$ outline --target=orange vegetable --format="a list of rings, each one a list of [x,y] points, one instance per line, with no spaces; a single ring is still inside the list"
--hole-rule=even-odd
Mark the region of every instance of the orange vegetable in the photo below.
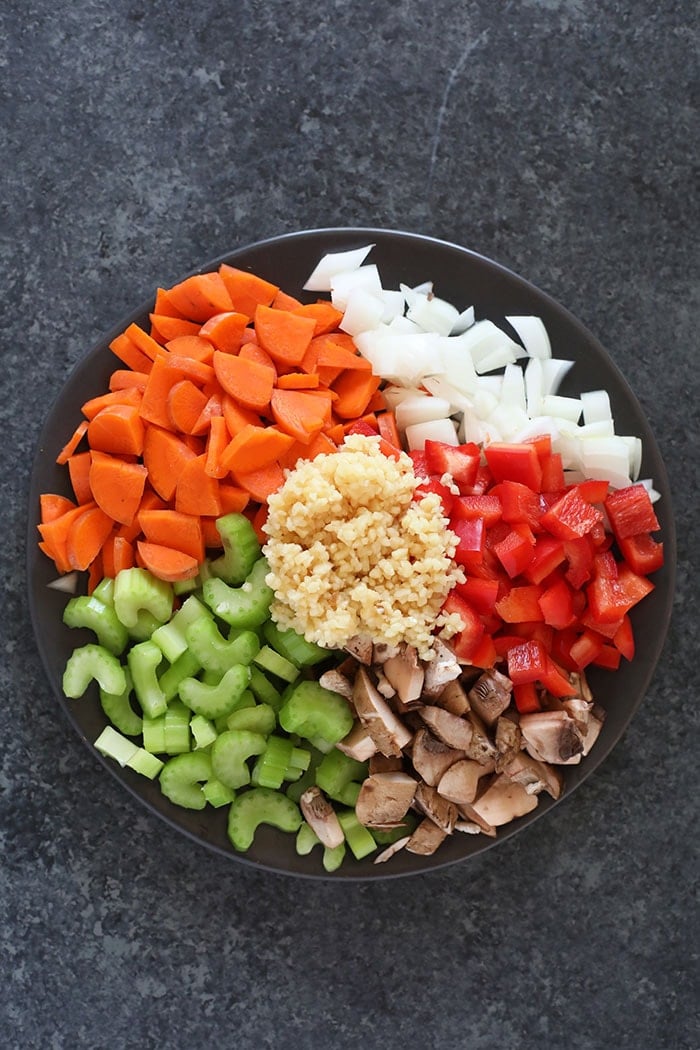
[[[204,557],[204,545],[200,518],[198,515],[188,514],[169,509],[141,510],[138,515],[138,521],[147,541],[173,548],[187,554],[201,562]]]
[[[276,386],[280,389],[313,389],[319,387],[319,375],[316,373],[290,372],[278,377]]]
[[[219,269],[219,273],[229,294],[234,309],[250,318],[254,316],[256,307],[260,304],[270,306],[279,290],[275,285],[254,274],[236,268],[227,264],[222,264]]]
[[[134,567],[134,552],[132,544],[126,539],[117,533],[112,533],[105,542],[101,550],[103,575],[113,579],[121,570]]]
[[[234,474],[255,471],[268,466],[290,449],[294,442],[292,437],[272,427],[259,427],[248,425],[234,436],[222,454],[221,459],[222,467]]]
[[[299,316],[312,318],[315,323],[314,335],[319,335],[336,330],[343,318],[343,313],[336,309],[329,301],[319,301],[315,303],[302,305],[293,309],[292,312]]]
[[[114,392],[130,388],[142,391],[145,387],[148,377],[148,373],[144,372],[136,372],[129,369],[118,369],[111,373],[109,384],[109,391]]]
[[[275,309],[288,311],[292,311],[302,306],[301,301],[279,289],[270,305]]]
[[[71,437],[62,449],[56,459],[57,465],[64,465],[73,454],[88,429],[88,422],[84,419],[77,426]]]
[[[233,307],[230,296],[219,273],[207,273],[192,276],[169,289],[170,302],[188,319],[202,323],[219,313],[232,311]]]
[[[296,366],[302,361],[314,334],[315,323],[312,318],[298,316],[288,311],[262,306],[258,306],[255,312],[254,325],[258,343],[269,353],[273,360],[283,365]]]
[[[82,571],[86,570],[98,555],[105,541],[112,531],[114,525],[113,518],[98,506],[89,506],[72,522],[66,538],[66,552],[69,565],[73,569]]]
[[[279,464],[275,462],[268,466],[255,471],[241,472],[234,475],[237,484],[244,488],[254,500],[261,503],[266,502],[270,495],[278,490],[284,482],[284,474]]]
[[[180,318],[183,320],[184,316],[173,303],[168,289],[158,288],[156,292],[154,304],[154,313],[164,316]]]
[[[203,517],[201,520],[202,534],[205,548],[209,550],[222,548],[222,541],[216,523],[217,519],[209,517]]]
[[[122,333],[110,343],[110,348],[115,355],[126,365],[135,372],[141,372],[146,373],[150,370],[152,359],[141,351],[126,333]]]
[[[88,567],[87,595],[91,595],[99,583],[104,577],[103,561],[102,550],[100,550]]]
[[[328,415],[328,403],[308,391],[274,389],[271,399],[271,407],[274,418],[280,428],[296,440],[307,446],[323,427]]]
[[[394,413],[393,411],[386,411],[375,415],[379,433],[383,439],[395,448],[401,450],[402,446],[400,437]]]
[[[166,582],[175,582],[192,578],[196,576],[199,570],[199,565],[196,559],[175,549],[165,546],[144,541],[138,541],[137,546],[138,558],[142,565],[154,576]]]
[[[174,430],[188,434],[192,434],[209,399],[190,379],[184,379],[175,383],[170,389],[167,396],[167,411],[170,423]]]
[[[185,319],[151,313],[149,317],[152,327],[152,338],[158,336],[161,342],[165,343],[169,341],[184,337],[197,337],[200,327],[198,323]]]
[[[67,462],[72,489],[78,504],[85,504],[94,500],[90,485],[89,476],[91,464],[91,451],[72,455]]]
[[[310,460],[321,454],[333,453],[337,451],[337,445],[325,432],[319,432],[308,445],[297,442],[285,453],[279,457],[278,461],[281,467],[288,469],[292,469],[300,459]]]
[[[208,340],[217,350],[228,353],[237,353],[241,346],[244,332],[252,315],[247,315],[243,312],[237,312],[233,311],[214,315],[200,329],[200,336]]]
[[[143,449],[144,433],[144,424],[137,405],[116,404],[104,408],[93,417],[88,426],[87,435],[91,449],[119,455],[141,455]]]
[[[230,435],[223,415],[210,418],[209,430],[206,449],[205,468],[205,473],[211,477],[219,479],[225,477],[229,470],[223,463],[223,454],[229,442]]]
[[[164,352],[161,345],[135,323],[133,323],[127,327],[125,333],[141,352],[144,357],[153,361]],[[140,371],[148,371],[144,367]]]
[[[341,370],[348,369],[354,369],[366,372],[371,372],[371,365],[369,361],[358,354],[348,349],[328,336],[318,347],[317,366],[327,366]]]
[[[236,400],[226,393],[222,400],[222,410],[230,436],[233,436],[241,430],[245,425],[250,424],[260,426],[264,425],[260,415],[237,404]]]
[[[40,494],[40,520],[42,524],[46,524],[59,518],[68,511],[75,508],[75,504],[68,498],[62,495],[49,493]]]
[[[268,353],[255,342],[248,342],[242,346],[238,355],[241,359],[255,361],[268,367],[274,371],[276,381],[277,375],[277,368],[275,363]]]
[[[250,499],[249,493],[244,489],[231,484],[221,483],[219,486],[219,492],[221,507],[221,514],[238,513],[242,512],[248,504]]]
[[[217,378],[225,391],[243,407],[256,410],[264,410],[268,405],[272,394],[275,377],[275,372],[267,366],[260,363],[216,351],[214,355],[214,367]]]
[[[154,426],[149,426],[146,430],[144,441],[143,461],[148,473],[149,482],[155,491],[162,499],[169,501],[173,498],[178,479],[187,463],[196,458],[196,454],[178,437],[170,431]]]
[[[46,551],[50,552],[50,556],[54,561],[59,572],[68,572],[72,567],[68,559],[66,547],[68,534],[74,523],[86,509],[85,504],[73,507],[58,517],[49,522],[43,523],[37,527],[44,543]],[[92,503],[88,506],[95,507],[96,503]]]
[[[126,461],[118,457],[96,451],[92,453],[89,477],[90,490],[95,501],[103,512],[115,522],[126,525],[130,524],[139,508],[143,494],[148,473],[146,467],[138,463]]]
[[[217,393],[213,393],[209,397],[197,420],[194,425],[192,432],[194,435],[205,434],[209,430],[212,420],[218,416],[223,416],[222,396]]]
[[[217,517],[220,513],[220,502],[217,479],[210,477],[206,472],[206,455],[199,455],[192,458],[183,464],[178,477],[175,492],[175,509],[181,513]]]
[[[145,487],[143,495],[137,511],[132,521],[129,525],[121,524],[117,530],[116,535],[133,544],[142,532],[138,519],[141,512],[148,509],[168,509],[168,503],[160,498],[152,489]]]
[[[333,406],[333,410],[340,418],[349,419],[363,415],[367,410],[370,399],[379,386],[381,379],[370,371],[353,370],[345,370],[335,382],[333,388],[339,397]]]
[[[214,348],[209,340],[202,338],[198,335],[188,335],[169,340],[166,344],[166,350],[170,353],[179,357],[186,357],[207,364],[211,364]]]
[[[91,421],[102,409],[118,404],[140,406],[143,394],[137,387],[127,387],[97,396],[84,403],[81,407],[82,414]]]

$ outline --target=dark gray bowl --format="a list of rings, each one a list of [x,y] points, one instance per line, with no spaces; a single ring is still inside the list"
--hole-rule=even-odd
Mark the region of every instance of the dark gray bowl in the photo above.
[[[301,299],[312,301],[316,296],[301,292],[302,284],[323,253],[376,244],[370,260],[377,263],[386,286],[434,281],[437,293],[462,309],[474,304],[478,317],[500,322],[507,314],[535,314],[544,319],[555,355],[576,361],[560,392],[572,394],[603,387],[609,392],[618,433],[637,434],[643,441],[642,477],[652,477],[662,497],[657,507],[665,549],[665,567],[654,575],[655,590],[631,613],[638,647],[635,659],[615,673],[593,670],[589,678],[597,699],[608,710],[604,728],[591,754],[579,765],[566,770],[565,798],[600,765],[620,738],[645,695],[661,653],[670,620],[675,574],[675,538],[668,478],[662,458],[644,414],[629,385],[595,337],[564,308],[522,278],[494,262],[459,246],[414,234],[370,229],[322,229],[281,236],[239,249],[202,266],[199,272],[211,271],[224,261],[257,273]],[[78,364],[53,405],[39,438],[31,482],[28,539],[29,603],[39,652],[61,708],[92,753],[137,799],[179,831],[230,859],[258,868],[307,877],[361,880],[399,877],[434,870],[467,859],[502,842],[554,808],[557,803],[542,795],[537,809],[500,830],[497,840],[456,833],[434,856],[425,858],[401,852],[386,865],[374,865],[371,857],[358,863],[349,857],[338,873],[327,875],[322,869],[319,850],[304,858],[295,854],[294,837],[261,827],[251,850],[244,856],[233,851],[226,838],[226,810],[194,812],[175,807],[161,793],[158,785],[101,757],[91,745],[106,723],[95,691],[76,701],[67,701],[61,690],[62,672],[70,651],[88,638],[63,626],[61,617],[66,597],[46,586],[56,575],[51,562],[38,550],[36,529],[40,493],[47,491],[70,494],[66,469],[57,467],[54,458],[80,419],[80,405],[89,397],[103,392],[116,362],[107,345],[129,323],[146,321],[152,297],[99,342]]]

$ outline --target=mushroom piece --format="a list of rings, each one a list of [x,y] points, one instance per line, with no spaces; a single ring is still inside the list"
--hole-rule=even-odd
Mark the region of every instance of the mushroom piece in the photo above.
[[[390,658],[396,656],[400,651],[399,645],[394,645],[387,643],[375,643],[373,647],[372,664],[376,665],[380,665]]]
[[[391,844],[374,858],[374,864],[382,863],[387,861],[407,845],[410,839],[410,836],[406,836],[397,840]]]
[[[470,807],[472,812],[481,818],[494,828],[504,825],[516,818],[531,812],[539,804],[537,795],[529,794],[522,785],[501,774],[492,783],[486,790]]]
[[[357,635],[347,641],[344,647],[345,651],[347,652],[362,664],[369,665],[372,663],[373,653],[373,645],[371,639],[365,636]]]
[[[471,743],[473,734],[473,728],[470,722],[439,707],[423,705],[418,709],[421,719],[425,724],[441,741],[449,746],[459,750],[467,750]]]
[[[355,807],[356,815],[361,824],[370,827],[391,825],[395,826],[401,822],[413,802],[418,783],[406,773],[396,771],[372,774],[363,781]]]
[[[377,690],[387,699],[391,699],[397,694],[395,689],[388,680],[381,669],[374,668]]]
[[[457,716],[461,716],[467,713],[470,709],[470,705],[465,691],[461,683],[457,679],[445,685],[439,695],[433,699],[433,704],[442,708]]]
[[[425,856],[434,854],[448,834],[429,818],[425,817],[411,835],[405,847],[409,852]]]
[[[306,821],[316,834],[323,845],[331,849],[336,848],[344,841],[344,834],[335,811],[318,787],[314,785],[305,791],[300,797],[300,809]]]
[[[433,787],[421,782],[415,791],[414,805],[424,816],[428,817],[440,828],[448,834],[451,834],[458,816],[458,810],[454,803],[440,795],[437,790]]]
[[[603,727],[604,719],[596,717],[592,712],[584,734],[582,755],[586,757],[595,743]]]
[[[331,669],[324,672],[319,679],[319,684],[324,688],[337,693],[348,699],[352,699],[353,685],[352,681],[336,669]]]
[[[344,739],[336,744],[336,748],[355,760],[362,762],[372,758],[377,752],[377,746],[365,727],[360,721],[356,721],[353,727]]]
[[[503,766],[502,771],[513,781],[521,784],[529,794],[537,794],[544,789],[553,799],[559,799],[563,785],[563,777],[559,771],[546,763],[541,762],[525,752],[519,752],[512,760]]]
[[[518,723],[508,716],[502,716],[497,720],[495,734],[495,744],[499,754],[496,760],[496,769],[499,773],[507,763],[513,759],[520,753],[522,746],[522,735]]]
[[[472,824],[477,826],[481,832],[493,838],[497,836],[496,828],[493,826],[476,811],[471,804],[459,804],[457,808],[459,813],[467,823]],[[457,828],[457,824],[463,823],[459,820],[455,826],[456,830],[464,830],[461,828]]]
[[[512,681],[497,670],[493,668],[486,671],[469,690],[468,697],[470,705],[488,727],[494,725],[499,717],[510,705],[512,693]]]
[[[388,756],[401,756],[402,750],[411,740],[412,734],[391,710],[386,701],[379,693],[371,681],[365,668],[360,667],[355,678],[352,701],[358,716],[381,753]]]
[[[451,748],[435,737],[427,729],[423,728],[417,731],[413,739],[411,758],[414,769],[424,782],[435,787],[449,767],[456,762],[465,757],[464,751]]]
[[[412,646],[407,645],[396,655],[386,660],[382,666],[384,676],[395,690],[402,705],[408,705],[419,700],[422,692],[424,679],[424,670],[418,659],[417,650]]]
[[[461,672],[461,667],[453,650],[441,640],[436,638],[433,647],[433,659],[425,662],[424,666],[425,674],[423,688],[423,695],[431,699],[438,697],[449,683],[458,679]]]
[[[497,748],[491,739],[483,723],[475,711],[469,711],[465,718],[471,726],[472,734],[470,745],[465,748],[467,757],[483,764],[490,762],[496,758],[498,754]]]
[[[521,715],[519,723],[526,749],[533,757],[543,762],[550,762],[556,764],[565,764],[579,761],[583,748],[583,735],[577,723],[565,710],[537,712]]]
[[[454,830],[460,832],[470,834],[477,834],[482,833],[482,828],[475,822],[464,820],[458,820],[455,824]]]
[[[493,772],[496,765],[492,762],[487,765],[483,765],[473,760],[463,759],[451,765],[441,778],[437,786],[437,790],[442,797],[458,804],[467,804],[473,802],[477,795],[479,780],[484,775]]]
[[[383,773],[403,770],[403,759],[395,756],[385,756],[377,752],[369,758],[369,774]]]

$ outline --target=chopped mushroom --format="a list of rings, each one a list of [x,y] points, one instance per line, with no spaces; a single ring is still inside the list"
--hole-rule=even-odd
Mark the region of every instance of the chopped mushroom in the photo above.
[[[396,695],[396,691],[381,670],[376,670],[376,686],[378,691],[387,699],[391,699]]]
[[[472,803],[476,797],[480,778],[494,770],[496,764],[492,762],[487,765],[483,765],[471,759],[463,759],[450,766],[441,778],[437,786],[437,790],[441,796],[455,803]]]
[[[565,711],[544,711],[522,715],[519,723],[527,752],[540,761],[558,764],[565,764],[579,759],[583,749],[583,735],[576,721]]]
[[[312,786],[303,793],[300,799],[300,805],[301,811],[306,821],[316,834],[323,845],[331,849],[336,848],[344,841],[344,833],[334,809],[317,786]]]
[[[536,759],[525,752],[520,752],[513,759],[502,767],[502,771],[512,780],[523,785],[528,793],[537,794],[544,789],[552,798],[556,799],[560,797],[563,785],[563,778],[560,771],[547,764]]]
[[[405,847],[411,853],[423,855],[433,855],[447,837],[447,833],[429,818],[425,817],[410,837]]]
[[[382,664],[388,659],[398,654],[400,650],[399,646],[386,643],[376,643],[373,647],[372,663],[375,665]]]
[[[373,774],[364,780],[356,803],[355,810],[358,819],[364,826],[373,827],[399,824],[405,816],[413,801],[418,786],[416,781],[406,773],[396,771]]]
[[[365,762],[377,753],[377,746],[365,727],[361,722],[357,721],[346,737],[336,745],[337,749],[359,762]]]
[[[365,668],[361,666],[355,678],[352,701],[358,716],[377,746],[377,749],[387,756],[400,756],[412,737],[411,733],[392,711],[385,700],[379,693],[373,684]]]
[[[486,790],[471,806],[472,812],[480,817],[494,828],[504,825],[516,818],[524,815],[536,808],[538,801],[537,796],[528,793],[523,786],[504,775],[499,775]]]
[[[353,685],[352,681],[336,669],[331,669],[324,672],[319,679],[319,684],[324,688],[337,693],[348,699],[352,699]]]
[[[412,646],[404,646],[398,654],[386,660],[383,664],[383,672],[384,676],[395,690],[401,703],[406,706],[419,700],[422,692],[425,672],[418,658],[417,650]]]
[[[509,678],[493,668],[483,673],[469,691],[468,696],[470,705],[488,727],[495,724],[500,715],[507,709],[511,702],[512,692],[512,683]]]
[[[390,845],[374,858],[374,864],[382,863],[387,861],[407,845],[410,839],[410,836],[404,836]]]
[[[439,707],[423,705],[418,710],[421,718],[426,725],[441,741],[449,746],[459,750],[466,750],[472,742],[473,728],[470,722]]]
[[[457,806],[451,801],[441,796],[435,788],[421,782],[415,791],[414,806],[445,832],[451,834],[458,816]]]
[[[425,676],[423,688],[423,695],[431,699],[438,697],[449,683],[459,678],[461,671],[461,667],[453,650],[440,639],[436,639],[433,648],[433,659],[425,662]]]
[[[472,804],[459,804],[457,807],[460,815],[468,822],[476,825],[480,828],[481,832],[491,837],[496,837],[497,833],[495,827],[486,820],[474,809]]]
[[[465,718],[471,726],[472,735],[470,743],[465,749],[468,757],[484,764],[496,759],[498,753],[497,748],[489,736],[483,723],[475,711],[470,711]]]
[[[465,691],[462,684],[456,680],[448,683],[436,698],[431,698],[433,705],[438,706],[457,716],[461,716],[467,713],[470,709],[470,705]]]
[[[417,774],[429,785],[436,786],[448,768],[457,761],[465,757],[464,752],[450,747],[439,740],[424,728],[418,730],[413,739],[411,754],[412,764]]]
[[[377,752],[369,758],[369,774],[389,772],[403,770],[403,758],[394,756],[385,756]]]
[[[371,639],[365,636],[357,635],[350,639],[344,646],[345,650],[361,663],[368,666],[372,663],[373,655],[373,645]]]
[[[518,723],[508,716],[502,716],[497,720],[495,734],[495,744],[499,754],[496,760],[496,769],[500,772],[504,766],[518,755],[522,747],[522,735]]]

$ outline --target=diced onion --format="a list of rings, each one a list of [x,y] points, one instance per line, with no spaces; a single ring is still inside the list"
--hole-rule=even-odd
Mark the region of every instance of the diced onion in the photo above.
[[[55,590],[60,592],[74,594],[77,588],[78,578],[77,572],[71,572],[53,580],[46,585],[50,589]]]
[[[360,267],[374,245],[369,245],[362,248],[343,252],[329,253],[323,256],[303,286],[305,290],[330,292],[331,288],[331,278],[343,272],[352,271]]]
[[[535,316],[507,316],[506,319],[519,336],[527,353],[530,358],[546,359],[551,357],[551,344],[544,324],[540,318]]]
[[[344,311],[347,305],[350,293],[353,289],[361,288],[381,301],[383,291],[377,267],[373,263],[350,271],[344,271],[331,277],[331,300],[334,307],[339,310]]]
[[[352,336],[358,335],[362,332],[374,329],[382,320],[385,308],[382,299],[378,298],[366,291],[363,287],[358,286],[350,289],[342,321],[339,326],[344,331]]]
[[[450,415],[451,406],[449,401],[439,397],[431,396],[422,396],[413,398],[406,398],[396,405],[395,413],[398,430],[406,430],[410,427],[419,424],[444,419]]]
[[[426,440],[438,441],[447,444],[455,445],[459,444],[455,425],[450,418],[442,418],[414,424],[406,428],[405,435],[409,450],[424,450]]]
[[[612,419],[612,415],[609,397],[607,391],[600,389],[598,390],[585,392],[580,395],[583,409],[583,418],[585,424],[593,423]]]

